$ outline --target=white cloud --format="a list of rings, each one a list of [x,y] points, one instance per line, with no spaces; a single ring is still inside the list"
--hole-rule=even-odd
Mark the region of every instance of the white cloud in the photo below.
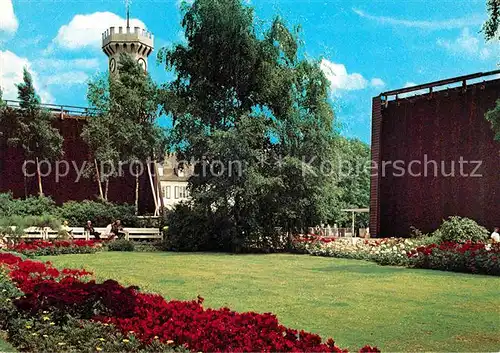
[[[328,80],[329,80],[331,85],[331,89],[334,93],[339,90],[358,90],[366,88],[368,84],[368,82],[361,74],[357,73],[348,73],[346,67],[342,64],[337,64],[325,59],[323,59],[320,64],[320,67],[323,72]]]
[[[480,26],[485,20],[485,16],[476,14],[464,18],[458,18],[452,19],[431,21],[427,20],[408,20],[385,16],[375,16],[358,9],[352,9],[358,16],[383,24],[430,30],[432,30],[462,28],[466,26]]]
[[[47,85],[59,85],[68,86],[86,83],[89,78],[88,74],[84,72],[80,71],[70,71],[68,72],[64,72],[57,74],[49,76],[44,80]]]
[[[32,65],[34,69],[40,76],[43,83],[47,86],[59,85],[62,86],[68,86],[86,84],[90,75],[94,73],[105,64],[101,65],[101,61],[96,58],[64,59],[48,58],[41,58],[33,61]]]
[[[60,27],[57,35],[53,40],[53,45],[66,49],[72,50],[76,50],[84,48],[101,48],[102,34],[112,26],[117,27],[121,26],[126,28],[126,20],[115,14],[110,12],[94,12],[96,13],[81,15],[83,14],[75,15],[69,23]],[[146,29],[145,23],[137,19],[130,19],[130,28],[137,27]],[[53,47],[49,47],[48,53],[52,51]]]
[[[458,37],[453,40],[448,40],[438,39],[436,44],[446,49],[451,53],[455,55],[467,57],[474,59],[486,60],[492,57],[497,49],[493,45],[498,45],[498,42],[492,41],[491,43],[485,44],[483,40],[471,34],[469,28],[464,28]]]
[[[10,34],[15,33],[18,28],[18,22],[16,17],[14,11],[13,5],[11,0],[0,0],[0,32],[4,31]]]
[[[32,64],[27,58],[19,57],[15,53],[8,51],[0,51],[0,86],[3,91],[3,98],[6,99],[17,100],[17,88],[15,84],[21,83],[23,79],[23,68],[26,67],[30,72],[32,74],[34,86],[37,92],[40,96],[43,103],[53,103],[55,100],[45,86],[42,86],[38,74],[32,68]]]
[[[405,93],[398,95],[401,98],[405,98],[423,94],[427,93],[430,91],[427,89],[420,89],[422,90],[417,90]],[[404,88],[412,87],[417,86],[417,84],[413,82],[406,82],[403,87]]]
[[[98,69],[101,65],[100,61],[96,58],[84,59],[60,59],[46,58],[42,58],[34,61],[34,65],[41,70],[72,70],[76,69],[85,70],[93,70]]]
[[[370,80],[370,85],[375,88],[381,88],[385,86],[385,82],[380,78],[374,78]]]

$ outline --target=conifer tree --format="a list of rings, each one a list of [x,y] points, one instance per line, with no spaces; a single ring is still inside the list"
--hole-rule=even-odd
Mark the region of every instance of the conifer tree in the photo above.
[[[36,170],[39,193],[43,197],[43,190],[42,179],[40,173],[40,162],[43,160],[53,161],[59,158],[63,155],[62,145],[63,139],[58,130],[52,126],[55,116],[50,112],[41,108],[41,101],[34,87],[32,77],[28,70],[24,67],[23,74],[23,83],[17,84],[19,104],[20,108],[17,113],[15,128],[12,131],[10,138],[13,144],[22,148],[24,154],[25,160],[34,159]]]

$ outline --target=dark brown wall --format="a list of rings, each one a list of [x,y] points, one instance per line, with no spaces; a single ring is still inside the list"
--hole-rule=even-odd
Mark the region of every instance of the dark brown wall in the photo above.
[[[496,100],[500,98],[500,79],[469,86],[465,92],[460,88],[446,90],[411,98],[389,101],[388,106],[375,109],[378,98],[374,99],[372,151],[374,161],[378,162],[380,176],[372,177],[371,228],[378,237],[405,236],[409,234],[410,226],[414,226],[424,232],[434,231],[446,217],[453,215],[457,215],[471,218],[490,229],[500,224],[500,143],[494,141],[493,134],[489,124],[484,117],[485,112],[494,106]],[[425,161],[425,154],[428,160],[435,160],[438,164],[437,177],[434,173],[434,166],[429,163],[427,176],[408,176],[408,165],[413,160]],[[481,166],[477,172],[483,177],[460,176],[460,156],[466,161],[482,161]],[[403,177],[396,177],[393,172],[400,173],[391,165],[387,165],[385,177],[381,172],[381,162],[403,160],[407,174]],[[445,173],[450,173],[453,160],[455,164],[455,176],[443,176],[441,162],[444,163]],[[476,164],[464,164],[463,172],[470,175]],[[425,172],[424,166],[413,165],[414,173]]]
[[[27,178],[25,183],[22,168],[24,159],[20,149],[10,148],[4,145],[0,145],[0,192],[12,192],[15,198],[20,198],[29,195],[36,195],[38,191],[36,177]],[[57,182],[55,175],[55,163],[52,163],[52,173],[43,179],[44,194],[51,197],[59,204],[71,200],[81,201],[87,199],[96,200],[99,194],[98,185],[94,179],[83,178],[76,182],[77,173],[72,166],[68,175],[62,178]],[[64,139],[63,147],[64,151],[63,159],[67,161],[72,165],[74,161],[79,169],[84,162],[91,163],[89,152],[87,147],[80,136],[85,123],[83,119],[68,118],[56,120],[55,125],[60,131]],[[135,178],[124,172],[124,177],[111,179],[108,197],[111,202],[133,204],[135,200]],[[140,212],[145,213],[154,210],[152,194],[148,175],[146,171],[140,179]],[[34,174],[33,167],[27,171]],[[128,170],[128,165],[123,169]],[[64,172],[62,165],[60,169]]]

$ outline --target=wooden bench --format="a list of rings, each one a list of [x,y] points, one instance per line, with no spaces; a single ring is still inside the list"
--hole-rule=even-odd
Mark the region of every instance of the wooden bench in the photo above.
[[[126,234],[125,239],[128,240],[162,240],[163,236],[158,228],[123,228]],[[25,229],[25,235],[22,236],[23,239],[37,239],[48,240],[55,239],[59,236],[58,232],[50,228],[28,227],[30,228]],[[95,238],[83,229],[83,227],[71,227],[73,239],[83,239],[88,240]],[[106,228],[95,228],[95,231],[101,234],[101,239],[107,239]]]
[[[128,239],[137,240],[162,240],[163,236],[159,229],[160,228],[124,228],[126,229],[124,230],[128,232]]]

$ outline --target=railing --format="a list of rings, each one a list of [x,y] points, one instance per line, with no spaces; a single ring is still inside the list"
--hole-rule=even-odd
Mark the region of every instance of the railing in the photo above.
[[[88,116],[93,113],[97,110],[93,108],[74,106],[66,105],[44,104],[40,104],[41,107],[50,111],[54,113],[59,113],[65,116],[79,116],[84,117]],[[12,100],[5,100],[6,106],[16,109],[20,109],[20,101]]]
[[[354,237],[358,235],[353,233],[352,228],[345,228],[325,227],[318,228],[309,228],[308,233],[316,235],[326,237]],[[359,228],[359,236],[364,238],[365,236],[369,235],[369,230],[366,228]]]
[[[399,95],[412,92],[419,93],[423,90],[427,90],[429,91],[422,94],[428,93],[431,94],[438,87],[458,83],[462,83],[462,87],[465,88],[467,87],[467,81],[484,77],[500,74],[500,70],[493,70],[495,71],[482,72],[446,79],[418,85],[389,91],[381,93],[380,96],[383,101],[388,101],[390,96],[394,96],[396,100]]]

